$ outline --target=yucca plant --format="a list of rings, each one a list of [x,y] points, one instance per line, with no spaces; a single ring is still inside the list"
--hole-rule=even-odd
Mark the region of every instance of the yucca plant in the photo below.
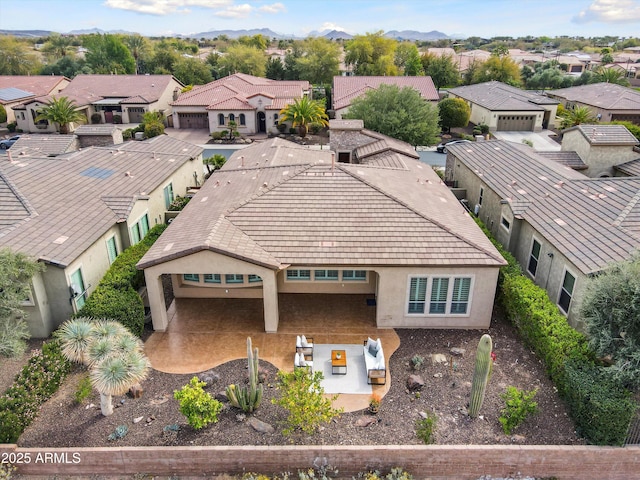
[[[53,334],[59,340],[62,346],[62,354],[70,361],[86,364],[87,361],[86,356],[90,343],[95,340],[94,333],[94,326],[90,319],[82,317],[68,320]]]

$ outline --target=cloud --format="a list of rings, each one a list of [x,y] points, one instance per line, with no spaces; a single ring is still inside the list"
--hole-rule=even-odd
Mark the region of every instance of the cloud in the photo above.
[[[104,5],[110,8],[133,11],[139,13],[158,15],[165,15],[177,13],[190,13],[189,6],[212,8],[221,8],[232,4],[233,0],[105,0]]]
[[[344,28],[331,22],[327,22],[323,23],[319,30],[321,31],[332,30],[340,31],[344,32],[345,30]]]
[[[230,6],[222,10],[216,12],[213,14],[220,17],[231,18],[245,18],[251,14],[255,8],[248,4],[243,4],[241,5],[236,5]]]
[[[280,3],[275,3],[271,5],[266,5],[259,8],[260,11],[265,13],[274,14],[281,12],[286,12],[286,8],[284,4]]]
[[[592,22],[613,23],[630,23],[640,21],[640,2],[636,0],[594,0],[588,8],[578,13],[572,20],[574,23],[588,23]]]

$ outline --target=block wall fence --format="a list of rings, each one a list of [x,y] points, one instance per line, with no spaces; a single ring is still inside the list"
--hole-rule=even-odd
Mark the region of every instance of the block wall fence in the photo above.
[[[297,478],[296,471],[324,465],[337,469],[339,478],[349,479],[361,472],[377,470],[385,474],[395,467],[400,467],[411,473],[416,480],[477,480],[482,474],[497,477],[518,476],[555,477],[559,480],[629,480],[640,479],[640,447],[612,447],[547,445],[543,446],[448,445],[414,446],[264,446],[140,447],[86,448],[19,448],[15,445],[3,444],[0,448],[0,461],[13,463],[17,468],[16,473],[24,475],[65,476],[98,475],[133,475],[138,474],[213,477],[224,474],[240,475],[246,472],[280,475],[284,472],[291,472]]]

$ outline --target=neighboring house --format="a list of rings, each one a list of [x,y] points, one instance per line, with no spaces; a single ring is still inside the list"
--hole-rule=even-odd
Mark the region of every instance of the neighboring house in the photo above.
[[[616,120],[627,121],[640,125],[640,92],[633,89],[610,83],[598,83],[547,91],[546,95],[559,101],[568,109],[579,107],[588,107],[601,122],[608,122]]]
[[[14,161],[26,156],[31,157],[53,157],[78,150],[81,146],[76,135],[27,134],[23,134],[7,152]]]
[[[490,131],[538,131],[545,129],[554,128],[557,109],[559,102],[537,93],[520,89],[497,81],[488,82],[449,89],[450,98],[461,98],[467,102],[471,109],[470,121],[475,124],[485,124],[489,126]]]
[[[395,85],[400,88],[409,87],[415,89],[425,101],[432,102],[438,102],[439,96],[430,76],[334,76],[333,83],[333,109],[335,112],[335,119],[341,119],[347,113],[352,102],[355,98],[360,97],[369,91],[378,89],[381,84],[391,85]]]
[[[376,328],[489,328],[498,274],[504,260],[429,165],[418,160],[411,146],[385,136],[362,129],[362,121],[331,121],[332,149],[346,149],[336,141],[355,145],[351,163],[336,162],[332,151],[309,149],[278,138],[256,143],[231,156],[222,169],[213,174],[137,265],[144,270],[155,331],[166,331],[169,320],[162,287],[162,275],[171,274],[175,298],[262,298],[265,332],[278,332],[280,303],[287,300],[278,294],[314,293],[325,306],[333,295],[367,295],[376,312]]]
[[[11,123],[16,120],[13,108],[27,101],[40,96],[53,95],[59,93],[69,84],[70,80],[64,76],[30,75],[22,76],[0,76],[0,104],[5,107],[7,114],[7,122]]]
[[[167,136],[159,136],[143,142],[132,142],[110,147],[93,147],[51,158],[45,156],[13,157],[0,163],[0,248],[7,248],[24,253],[45,264],[46,270],[32,279],[30,298],[24,304],[28,316],[27,320],[32,336],[45,337],[72,314],[78,311],[118,254],[131,245],[140,241],[151,227],[164,221],[164,214],[174,196],[186,194],[188,188],[194,184],[194,174],[202,176],[202,148]]]
[[[525,272],[538,285],[547,290],[550,298],[568,318],[572,326],[583,329],[579,314],[579,307],[587,279],[604,269],[612,262],[628,259],[640,248],[640,177],[618,178],[588,178],[570,168],[543,157],[527,146],[503,141],[484,141],[450,146],[447,159],[446,180],[456,184],[458,196],[466,200],[471,210],[476,212],[498,241],[514,254]]]
[[[251,135],[260,133],[277,132],[275,128],[278,124],[280,110],[297,99],[311,94],[309,81],[278,81],[240,73],[236,73],[183,93],[172,103],[173,124],[176,129],[207,129],[210,133],[228,130],[230,121],[235,121],[240,135]]]
[[[636,137],[630,133],[628,129],[622,125],[605,125],[595,124],[593,125],[579,125],[563,131],[562,136],[561,151],[568,153],[575,152],[583,162],[586,167],[582,173],[590,178],[616,176],[616,166],[635,160],[640,159],[640,153],[633,148],[640,143]]]
[[[39,96],[14,107],[19,128],[26,132],[56,132],[56,127],[45,120],[35,122],[38,112],[53,97],[66,97],[73,101],[87,118],[87,123],[91,123],[93,114],[99,114],[101,123],[141,123],[144,113],[151,111],[160,111],[166,116],[170,113],[170,102],[176,98],[184,85],[170,75],[78,75],[59,93],[49,96]]]

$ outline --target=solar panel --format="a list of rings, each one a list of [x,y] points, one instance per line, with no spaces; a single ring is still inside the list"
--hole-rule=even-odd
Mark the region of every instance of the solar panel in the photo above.
[[[91,167],[79,173],[83,176],[100,179],[107,179],[116,172],[112,170],[104,169],[95,167]]]

